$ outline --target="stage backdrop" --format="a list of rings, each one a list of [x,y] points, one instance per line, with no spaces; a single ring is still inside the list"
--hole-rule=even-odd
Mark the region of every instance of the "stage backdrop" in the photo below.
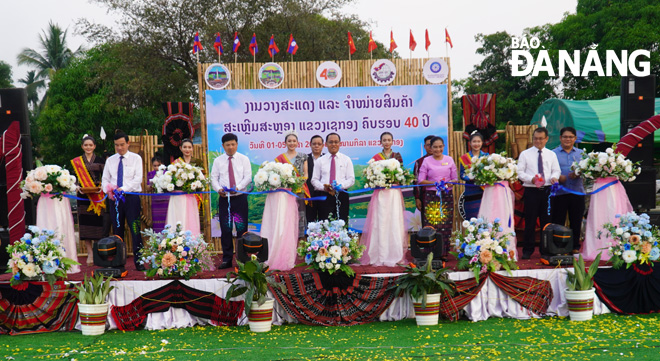
[[[381,151],[379,137],[382,132],[389,131],[394,135],[393,150],[402,154],[405,167],[412,170],[414,161],[423,154],[423,138],[429,134],[440,135],[447,143],[448,125],[447,85],[435,85],[338,88],[282,89],[268,90],[206,90],[206,113],[208,137],[209,163],[210,168],[215,158],[223,152],[221,138],[223,134],[232,132],[238,136],[238,152],[248,156],[252,164],[253,176],[264,161],[272,161],[278,155],[286,151],[284,134],[292,129],[297,132],[299,140],[299,152],[310,153],[309,141],[312,136],[317,134],[325,137],[328,133],[335,132],[341,135],[341,152],[348,155],[353,161],[357,182],[351,189],[363,188],[362,171],[371,157]],[[351,226],[360,230],[366,216],[368,196],[353,197],[351,203]],[[255,230],[259,229],[265,196],[250,196],[250,222]],[[218,236],[219,230],[217,219],[217,194],[213,194],[211,202],[213,218],[212,224],[213,236]],[[406,205],[409,210],[414,210],[412,199],[407,199]]]

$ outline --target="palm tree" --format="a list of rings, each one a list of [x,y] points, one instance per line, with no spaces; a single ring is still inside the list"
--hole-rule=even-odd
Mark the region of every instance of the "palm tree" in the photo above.
[[[66,42],[67,30],[63,30],[56,24],[49,22],[48,29],[44,31],[40,38],[41,47],[40,51],[28,48],[23,49],[17,57],[18,65],[29,65],[34,67],[37,71],[35,79],[51,79],[55,72],[66,67],[70,62],[73,57],[80,53],[81,49],[76,50],[75,52],[68,48]]]
[[[38,91],[45,87],[45,79],[38,79],[37,75],[35,70],[30,70],[27,74],[25,78],[18,80],[18,82],[24,85],[27,93],[27,97],[28,103],[33,107],[31,108],[35,111],[40,108],[39,103]]]

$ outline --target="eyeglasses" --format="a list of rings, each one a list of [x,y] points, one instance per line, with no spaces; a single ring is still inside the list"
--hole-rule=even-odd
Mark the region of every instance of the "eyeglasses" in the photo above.
[[[561,138],[566,139],[572,139],[576,138],[575,136],[571,135],[569,136],[561,136]]]
[[[340,144],[340,141],[327,141],[326,144],[335,145]]]

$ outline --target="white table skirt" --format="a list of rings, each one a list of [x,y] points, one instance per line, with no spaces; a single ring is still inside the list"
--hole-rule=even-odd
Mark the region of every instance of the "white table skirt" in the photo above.
[[[493,317],[506,317],[520,319],[538,318],[542,316],[532,314],[512,299],[488,279],[478,295],[465,307],[464,312],[468,319],[472,321],[481,321]],[[550,281],[554,296],[548,309],[547,315],[569,316],[564,294],[566,274],[566,269],[513,270],[513,277],[527,276]],[[147,316],[146,329],[152,330],[178,328],[209,324],[207,320],[198,318],[191,315],[183,309],[171,307],[167,312],[152,313]],[[127,305],[139,296],[154,290],[167,284],[172,280],[158,280],[156,281],[116,281],[112,283],[116,288],[110,292],[109,301],[112,305],[121,306]],[[414,317],[414,311],[410,297],[397,297],[378,319],[381,321],[394,321]],[[225,279],[193,279],[188,281],[182,280],[185,285],[207,292],[213,292],[220,297],[224,297],[229,286]],[[285,323],[296,323],[297,321],[287,314],[283,307],[276,302],[274,307],[273,324],[278,325]],[[594,315],[610,313],[609,309],[596,297],[594,301]],[[449,277],[454,280],[463,280],[473,277],[472,272],[452,272]],[[110,329],[117,329],[116,324],[109,314],[108,321]],[[239,321],[239,325],[247,324],[247,319],[244,314]],[[370,274],[374,277],[393,276],[398,274]],[[499,274],[508,275],[503,270]]]

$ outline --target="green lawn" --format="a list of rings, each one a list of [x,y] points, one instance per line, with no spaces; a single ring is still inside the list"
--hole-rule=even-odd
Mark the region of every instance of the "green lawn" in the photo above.
[[[439,326],[417,327],[413,319],[394,322],[382,322],[350,327],[315,327],[300,325],[273,326],[271,333],[261,334],[250,333],[247,327],[200,327],[159,331],[109,332],[101,336],[82,336],[80,332],[62,332],[46,334],[17,336],[0,336],[0,355],[18,360],[45,359],[108,360],[261,360],[472,360],[582,360],[659,359],[660,335],[660,320],[657,315],[624,316],[610,315],[597,316],[588,322],[571,322],[566,318],[557,317],[527,320],[520,320],[495,318],[475,323],[463,320],[453,323],[442,320]]]

